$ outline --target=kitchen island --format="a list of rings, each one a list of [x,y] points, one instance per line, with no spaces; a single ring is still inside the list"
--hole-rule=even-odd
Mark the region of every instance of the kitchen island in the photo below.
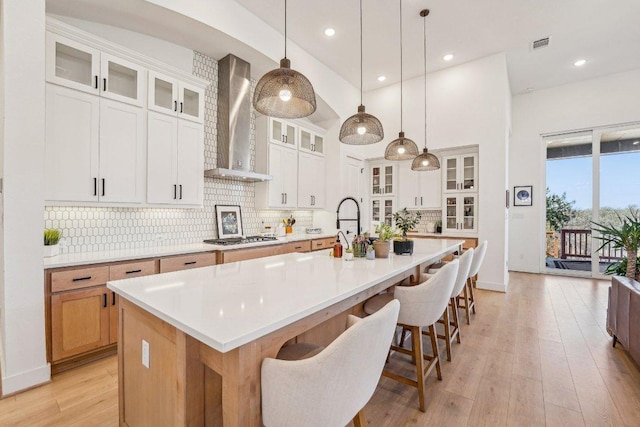
[[[424,267],[461,248],[461,240],[416,240],[413,256],[391,256],[386,259],[347,261],[330,257],[328,251],[288,254],[176,272],[109,282],[108,287],[120,296],[119,319],[119,392],[121,425],[202,425],[257,426],[261,425],[260,404],[260,368],[263,358],[275,356],[284,343],[346,312],[357,312],[363,301],[405,279],[418,280]]]

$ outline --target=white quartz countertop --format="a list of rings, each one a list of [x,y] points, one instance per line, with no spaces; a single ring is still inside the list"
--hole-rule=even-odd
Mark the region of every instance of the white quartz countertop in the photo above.
[[[352,261],[330,257],[328,250],[309,253],[293,253],[188,270],[109,282],[107,286],[117,294],[218,351],[226,352],[245,344],[356,294],[421,263],[439,260],[442,255],[455,249],[462,244],[461,240],[426,239],[415,241],[413,256],[396,256],[391,253],[389,258],[370,260],[358,258]]]
[[[198,243],[168,246],[159,246],[130,249],[62,254],[57,256],[44,258],[44,269],[100,263],[112,262],[136,259],[159,257],[210,251],[224,251],[272,245],[276,245],[305,240],[310,240],[331,237],[335,237],[336,233],[310,234],[301,233],[299,234],[291,234],[284,237],[279,237],[277,240],[233,245],[217,245],[202,243]]]
[[[470,233],[468,234],[452,234],[429,232],[407,232],[409,237],[413,236],[418,237],[431,237],[451,239],[462,238],[476,238],[479,237],[475,234]]]

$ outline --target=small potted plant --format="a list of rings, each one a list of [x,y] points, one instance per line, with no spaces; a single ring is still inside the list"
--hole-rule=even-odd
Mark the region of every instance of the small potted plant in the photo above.
[[[436,233],[441,233],[442,231],[442,220],[437,220],[435,224],[435,229]]]
[[[640,280],[637,266],[638,252],[640,249],[640,210],[635,210],[630,207],[628,215],[622,216],[618,213],[618,218],[617,225],[592,222],[592,229],[601,234],[594,237],[603,243],[596,249],[599,251],[608,246],[610,246],[615,249],[623,249],[626,253],[627,257],[625,259],[626,277],[631,279]],[[619,263],[618,266],[609,266],[608,271],[612,273],[619,273],[623,264]]]
[[[410,239],[407,236],[408,231],[415,228],[421,218],[421,212],[415,211],[410,212],[405,208],[400,211],[394,213],[393,216],[397,229],[401,230],[403,236],[399,237],[396,237],[394,241],[394,253],[398,255],[409,254],[410,256],[413,252],[414,241]]]
[[[351,245],[353,249],[354,257],[365,257],[367,248],[369,244],[369,239],[361,235],[357,235],[353,240]]]
[[[375,252],[376,258],[387,258],[389,254],[390,249],[391,241],[396,235],[395,231],[386,223],[381,223],[376,227],[375,231],[378,235],[378,239],[374,241],[373,245]]]
[[[376,257],[374,247],[374,245],[370,245],[367,247],[366,258],[368,260],[374,260]]]
[[[354,252],[353,248],[348,248],[350,249],[345,250],[344,256],[344,260],[347,261],[352,261],[354,258]]]
[[[59,247],[58,245],[60,237],[60,231],[56,229],[44,229],[44,257],[50,257],[55,256],[59,254]]]

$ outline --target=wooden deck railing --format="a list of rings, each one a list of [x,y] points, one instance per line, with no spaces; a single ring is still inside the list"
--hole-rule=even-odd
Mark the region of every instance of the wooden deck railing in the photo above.
[[[559,256],[561,259],[576,258],[591,258],[592,246],[592,241],[591,230],[577,229],[562,229],[560,232],[560,251]],[[614,248],[610,245],[608,245],[598,251],[599,259],[608,261],[621,259],[626,256],[624,250]],[[597,240],[595,244],[599,245]]]

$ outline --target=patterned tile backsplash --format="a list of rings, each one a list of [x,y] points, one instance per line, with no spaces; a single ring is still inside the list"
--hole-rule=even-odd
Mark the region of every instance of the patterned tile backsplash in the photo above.
[[[260,210],[255,207],[255,184],[206,178],[204,182],[204,203],[202,209],[146,208],[66,207],[46,206],[44,214],[44,227],[62,230],[61,252],[86,252],[194,243],[204,239],[217,237],[214,208],[216,204],[241,205],[244,231],[247,236],[261,232],[264,226],[276,227],[283,218],[292,215],[296,218],[296,229],[301,230],[313,224],[313,213],[309,211],[291,211]],[[206,92],[205,103],[204,143],[205,147],[205,169],[215,167],[217,154],[216,150],[217,60],[194,51],[193,74],[211,82]],[[251,113],[252,165],[255,165],[255,113]],[[252,90],[256,82],[252,80]]]
[[[435,222],[442,219],[442,211],[438,210],[426,210],[420,211],[422,215],[421,219],[416,228],[420,232],[428,232],[433,230],[428,230],[430,223],[435,225]]]

